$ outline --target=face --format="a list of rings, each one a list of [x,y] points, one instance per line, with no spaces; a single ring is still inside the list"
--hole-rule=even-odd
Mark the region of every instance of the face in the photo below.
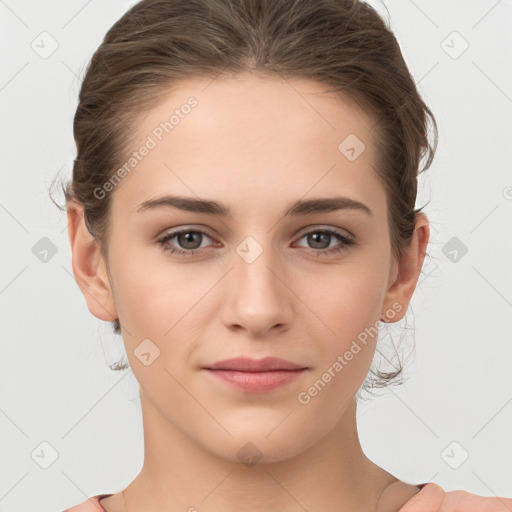
[[[373,122],[349,102],[321,93],[327,87],[305,80],[287,81],[244,74],[233,77],[183,81],[137,124],[136,162],[113,189],[108,261],[108,285],[116,314],[121,322],[128,360],[141,388],[141,398],[161,424],[179,432],[215,455],[237,462],[237,452],[250,441],[257,449],[260,462],[283,460],[305,451],[337,426],[365,378],[373,359],[379,316],[388,308],[407,309],[406,298],[396,307],[389,292],[399,269],[392,259],[385,192],[375,173],[378,157],[374,150]],[[280,357],[307,369],[293,374],[295,378],[271,389],[242,388],[203,368],[232,357]],[[147,202],[171,195],[190,199],[153,205]],[[300,201],[331,200],[331,208],[318,201],[302,207]],[[197,208],[191,201],[216,202]]]

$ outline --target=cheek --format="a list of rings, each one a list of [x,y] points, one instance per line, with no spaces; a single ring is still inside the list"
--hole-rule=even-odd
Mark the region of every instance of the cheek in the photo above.
[[[216,318],[218,309],[212,302],[212,288],[218,280],[217,276],[206,270],[202,276],[193,265],[181,265],[169,262],[154,262],[150,265],[131,255],[126,258],[119,258],[113,277],[116,291],[116,304],[121,324],[129,331],[123,333],[127,355],[134,360],[137,349],[143,340],[149,339],[158,347],[159,355],[155,367],[162,365],[172,371],[182,372],[183,361],[189,359],[190,353],[194,351],[198,340],[204,338],[204,325]]]
[[[149,267],[141,264],[133,258],[127,258],[117,264],[115,277],[116,291],[116,303],[120,322],[129,332],[123,331],[123,338],[128,359],[134,374],[142,389],[153,399],[158,399],[165,388],[165,396],[181,397],[174,399],[174,403],[185,406],[186,396],[182,397],[183,391],[171,375],[183,382],[184,362],[199,336],[194,315],[200,310],[193,307],[208,290],[206,286],[194,289],[189,279],[181,273],[153,265]]]
[[[367,375],[374,357],[379,329],[378,321],[379,307],[376,297],[380,297],[379,281],[367,274],[356,272],[354,268],[352,272],[343,272],[323,294],[318,290],[308,296],[308,303],[318,305],[315,311],[322,322],[312,316],[309,325],[315,325],[309,332],[308,340],[316,340],[316,367],[299,392],[297,400],[303,413],[314,422],[320,416],[327,430],[339,421],[345,409],[358,391]]]
[[[132,325],[134,330],[141,332],[147,330],[161,337],[174,326],[179,319],[183,317],[198,299],[198,295],[205,287],[204,294],[207,290],[207,286],[200,286],[190,270],[183,270],[182,266],[170,263],[154,262],[141,255],[132,254],[128,257],[119,257],[116,262],[114,279],[116,292],[116,303],[120,316],[125,317],[127,325]]]
[[[316,349],[319,365],[315,376],[321,378],[323,382],[329,382],[328,387],[338,393],[355,392],[366,376],[373,359],[379,331],[379,319],[385,291],[385,271],[377,259],[370,261],[362,257],[345,266],[341,265],[327,275],[317,275],[304,281],[301,296],[306,298],[305,302],[312,311],[307,316],[310,320],[305,320],[309,340],[316,340]],[[329,373],[323,377],[324,371]]]
[[[386,271],[378,261],[371,262],[366,258],[359,261],[352,260],[346,265],[341,265],[329,273],[319,274],[303,282],[302,291],[299,296],[305,297],[305,302],[318,316],[325,324],[326,330],[334,337],[341,339],[357,335],[359,331],[378,320],[386,291],[385,285],[387,275]]]

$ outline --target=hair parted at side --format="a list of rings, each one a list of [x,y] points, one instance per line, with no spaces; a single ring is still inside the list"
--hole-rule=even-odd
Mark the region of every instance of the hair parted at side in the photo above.
[[[398,42],[387,24],[371,6],[359,0],[142,0],[130,8],[108,31],[91,59],[82,82],[73,126],[77,152],[73,167],[72,180],[63,187],[66,203],[73,201],[83,205],[87,228],[101,246],[102,255],[108,255],[110,194],[98,199],[93,191],[105,183],[126,160],[140,116],[152,108],[182,80],[190,78],[216,78],[221,73],[255,72],[270,77],[312,79],[353,102],[373,119],[377,153],[380,158],[376,172],[385,189],[388,201],[388,226],[393,255],[399,262],[412,239],[417,214],[422,208],[415,209],[418,174],[430,167],[437,147],[437,125],[433,115],[420,96],[402,55]],[[400,364],[396,371],[385,373],[370,369],[375,378],[372,387],[383,387],[393,382],[403,372]],[[120,335],[121,327],[117,318],[113,323],[115,333]],[[429,140],[430,126],[434,136],[433,144]]]

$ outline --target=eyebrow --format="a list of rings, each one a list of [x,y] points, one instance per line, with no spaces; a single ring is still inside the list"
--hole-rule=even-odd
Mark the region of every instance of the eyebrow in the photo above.
[[[186,211],[221,216],[223,217],[232,216],[232,212],[229,207],[219,202],[212,200],[172,195],[167,195],[147,200],[141,203],[137,209],[137,213],[162,208],[174,208]],[[291,204],[285,212],[284,216],[300,216],[318,213],[324,213],[342,210],[354,210],[363,212],[372,217],[373,213],[369,207],[363,203],[351,198],[340,196],[334,196],[327,198],[316,198],[305,200],[299,200]]]

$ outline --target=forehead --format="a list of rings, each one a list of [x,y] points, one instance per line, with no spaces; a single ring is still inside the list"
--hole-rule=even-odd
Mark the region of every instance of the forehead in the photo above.
[[[372,117],[360,109],[348,95],[330,90],[326,85],[312,80],[285,78],[277,75],[264,75],[245,72],[234,75],[223,75],[213,79],[195,78],[178,82],[167,92],[162,94],[159,104],[144,115],[139,125],[140,136],[152,132],[159,143],[171,133],[184,132],[187,126],[194,132],[196,140],[205,145],[212,136],[217,143],[226,135],[234,135],[236,143],[243,144],[242,149],[250,147],[252,143],[276,141],[275,135],[280,134],[279,144],[285,140],[301,142],[305,136],[309,140],[323,138],[327,144],[351,133],[368,143],[374,126]],[[249,140],[244,136],[250,131],[253,137]],[[170,121],[171,126],[161,126]]]
[[[287,202],[286,195],[295,198],[305,196],[310,190],[317,196],[330,193],[333,189],[362,201],[373,193],[375,202],[384,200],[374,169],[377,162],[373,139],[374,121],[347,98],[328,91],[329,87],[316,81],[241,73],[212,79],[190,79],[179,82],[163,95],[158,105],[146,113],[137,124],[136,142],[132,150],[147,148],[117,189],[124,188],[123,199],[131,204],[155,194],[166,192],[207,197],[215,196],[221,200],[231,204],[234,190],[241,200],[264,195],[269,198],[277,191]]]

